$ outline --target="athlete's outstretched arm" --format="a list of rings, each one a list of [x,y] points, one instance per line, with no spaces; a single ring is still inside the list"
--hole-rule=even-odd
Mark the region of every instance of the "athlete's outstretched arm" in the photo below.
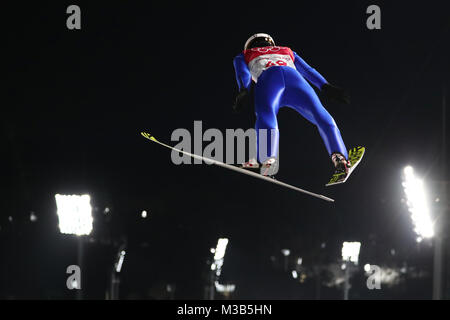
[[[234,58],[233,62],[235,71],[236,79],[237,82],[240,90],[244,88],[249,89],[251,82],[252,78],[246,62],[245,63],[244,55],[241,53]]]
[[[306,63],[296,52],[293,52],[294,56],[294,63],[296,68],[300,73],[300,74],[313,84],[315,86],[320,89],[322,89],[322,86],[327,83],[326,79],[318,72],[313,68]]]
[[[332,85],[328,83],[324,77],[313,68],[308,65],[297,53],[293,52],[295,60],[294,61],[297,70],[308,80],[315,86],[320,89],[322,93],[330,99],[342,103],[350,104],[350,99],[343,89]]]

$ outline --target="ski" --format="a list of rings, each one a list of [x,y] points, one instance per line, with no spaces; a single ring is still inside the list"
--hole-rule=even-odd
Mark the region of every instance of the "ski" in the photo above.
[[[314,193],[291,185],[257,173],[231,165],[215,160],[180,150],[157,140],[155,137],[146,132],[141,132],[141,135],[145,138],[149,140],[172,150],[182,153],[191,157],[195,159],[201,160],[209,164],[209,163],[231,170],[241,173],[282,186],[320,199],[331,202],[334,202],[334,200],[330,198],[323,195]]]

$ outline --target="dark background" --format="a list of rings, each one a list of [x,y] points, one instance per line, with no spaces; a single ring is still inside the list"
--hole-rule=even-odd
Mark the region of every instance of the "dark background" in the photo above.
[[[211,248],[220,236],[230,238],[223,271],[223,281],[237,284],[234,299],[288,299],[317,297],[313,278],[300,285],[282,271],[280,249],[290,248],[292,259],[301,256],[306,266],[337,262],[343,240],[362,241],[360,262],[397,266],[406,263],[429,272],[432,265],[430,245],[416,243],[411,220],[402,199],[401,169],[409,163],[429,182],[449,179],[442,175],[442,94],[445,86],[449,92],[449,5],[444,1],[416,2],[406,1],[303,1],[275,3],[185,4],[174,2],[154,4],[117,1],[38,3],[8,6],[3,10],[6,96],[2,102],[0,236],[0,298],[74,298],[74,293],[65,289],[66,266],[77,263],[77,239],[59,234],[54,197],[55,193],[90,193],[94,209],[94,232],[83,241],[83,297],[91,299],[104,299],[117,247],[126,238],[127,253],[122,272],[121,298],[165,298],[165,284],[176,285],[175,299],[202,299]],[[271,34],[277,44],[291,47],[331,83],[347,89],[353,102],[348,106],[323,101],[339,126],[347,147],[363,145],[368,149],[364,160],[347,184],[325,189],[333,168],[316,128],[289,108],[279,112],[281,167],[277,179],[337,199],[332,204],[216,167],[201,165],[173,165],[168,150],[143,140],[139,131],[149,131],[162,141],[169,142],[172,131],[180,127],[193,131],[193,120],[203,120],[203,128],[252,128],[251,110],[236,116],[230,109],[237,91],[232,60],[241,51],[247,38],[258,31]],[[354,298],[431,298],[431,276],[407,282],[399,289],[368,292],[363,278],[352,292]],[[382,30],[366,29],[366,7],[372,3],[381,6]],[[81,30],[66,29],[66,7],[72,3],[82,7]],[[340,299],[339,288],[322,289],[323,298]],[[33,223],[29,218],[31,211],[39,218]],[[148,218],[141,219],[141,210],[148,210]]]

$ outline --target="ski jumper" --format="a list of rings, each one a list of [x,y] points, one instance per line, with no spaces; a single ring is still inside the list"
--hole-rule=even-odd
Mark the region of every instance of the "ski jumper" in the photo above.
[[[310,81],[313,85],[320,89],[327,81],[314,69],[307,64],[304,60],[288,47],[270,46],[247,49],[235,57],[233,62],[239,89],[249,88],[252,80],[256,83],[254,93],[256,121],[255,127],[257,134],[257,150],[258,160],[263,161],[269,157],[278,157],[279,135],[277,116],[280,107],[286,106],[295,110],[317,127],[329,154],[338,152],[348,158],[348,154],[339,130],[334,120],[324,107],[313,89],[306,80]],[[267,154],[260,155],[260,143],[267,142]]]

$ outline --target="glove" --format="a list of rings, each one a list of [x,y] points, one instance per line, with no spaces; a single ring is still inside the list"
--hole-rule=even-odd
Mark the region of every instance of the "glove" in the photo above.
[[[344,92],[344,90],[340,88],[327,83],[322,86],[321,91],[328,98],[333,101],[335,101],[341,103],[349,104],[350,103],[350,99],[348,95]]]
[[[233,111],[237,113],[241,112],[244,108],[248,107],[248,106],[250,103],[250,96],[249,92],[246,88],[242,88],[236,97],[235,102],[233,105]]]

